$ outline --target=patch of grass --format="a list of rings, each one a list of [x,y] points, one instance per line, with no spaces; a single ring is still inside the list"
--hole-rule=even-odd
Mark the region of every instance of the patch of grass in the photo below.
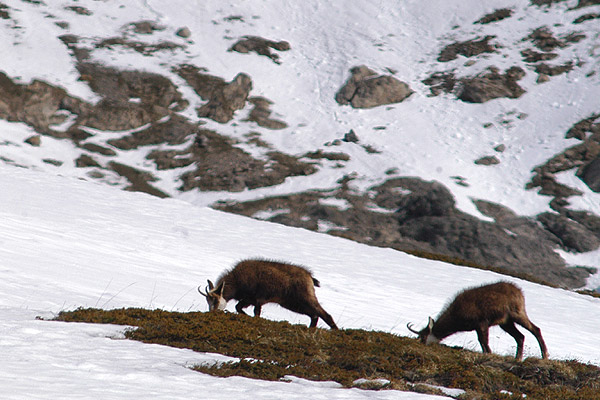
[[[388,387],[404,390],[419,390],[419,383],[462,389],[467,392],[460,398],[489,400],[508,398],[502,390],[518,395],[525,394],[528,399],[558,399],[571,400],[596,398],[600,390],[600,368],[573,361],[540,360],[532,358],[519,362],[510,357],[484,354],[440,345],[424,346],[418,340],[382,332],[347,329],[336,331],[308,328],[304,326],[229,313],[178,313],[159,310],[131,309],[102,310],[96,309],[79,309],[58,314],[57,321],[83,322],[138,326],[125,332],[127,338],[144,342],[160,344],[202,352],[212,352],[240,358],[240,361],[210,366],[204,364],[193,368],[198,371],[217,376],[230,376],[234,375],[267,380],[279,380],[287,374],[313,380],[333,380],[349,388],[357,378],[373,379],[383,378],[392,382]]]

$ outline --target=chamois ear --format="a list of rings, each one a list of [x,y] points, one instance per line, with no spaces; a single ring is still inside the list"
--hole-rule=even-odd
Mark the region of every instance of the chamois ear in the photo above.
[[[219,285],[213,288],[211,288],[211,293],[213,293],[221,297],[223,296],[224,287],[225,283],[223,280]]]
[[[432,331],[435,321],[430,317],[429,318],[428,327],[427,327],[430,332]]]
[[[209,280],[207,278],[207,280],[209,291],[212,291],[214,287],[213,283]]]

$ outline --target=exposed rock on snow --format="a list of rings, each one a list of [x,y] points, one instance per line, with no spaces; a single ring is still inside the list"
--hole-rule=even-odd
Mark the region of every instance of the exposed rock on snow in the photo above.
[[[527,274],[561,286],[576,287],[581,286],[592,271],[579,268],[565,268],[565,262],[553,251],[563,243],[554,234],[542,228],[535,220],[519,216],[504,206],[482,201],[475,202],[481,212],[495,219],[495,223],[482,221],[457,209],[452,195],[447,188],[436,182],[427,182],[417,178],[393,178],[383,184],[370,188],[367,195],[360,195],[342,187],[330,193],[310,192],[246,202],[222,204],[216,208],[249,216],[270,215],[269,221],[318,231],[326,223],[330,226],[329,233],[372,245],[390,247],[406,251],[434,254],[465,262],[498,269],[510,274]],[[333,204],[333,200],[344,201],[349,205],[341,209]]]
[[[467,57],[472,57],[484,53],[491,53],[496,51],[497,46],[492,45],[488,42],[496,37],[495,36],[489,35],[479,40],[474,39],[468,41],[452,43],[443,48],[437,60],[441,62],[447,62],[456,59],[460,55]]]
[[[361,66],[350,69],[352,75],[346,83],[337,93],[335,97],[336,101],[341,105],[350,105],[355,108],[371,108],[387,104],[399,103],[409,97],[413,92],[407,84],[391,76],[378,76],[376,73],[365,66]]]
[[[250,77],[243,73],[238,74],[232,81],[228,83],[221,78],[202,73],[199,68],[188,65],[182,65],[176,71],[195,91],[201,98],[209,102],[197,109],[198,116],[202,118],[208,118],[220,123],[226,123],[232,119],[235,111],[239,110],[245,107],[252,85],[252,81]]]
[[[525,71],[519,67],[511,67],[504,74],[500,74],[497,68],[490,68],[488,72],[480,74],[474,77],[460,79],[460,84],[457,96],[461,101],[472,103],[483,103],[490,100],[501,97],[514,98],[520,97],[526,91],[516,83],[525,75]]]
[[[277,64],[280,64],[279,55],[271,51],[271,49],[279,51],[288,51],[291,47],[287,41],[274,41],[255,36],[244,36],[244,38],[236,42],[228,51],[234,51],[240,53],[245,53],[254,52],[258,54],[269,58]]]

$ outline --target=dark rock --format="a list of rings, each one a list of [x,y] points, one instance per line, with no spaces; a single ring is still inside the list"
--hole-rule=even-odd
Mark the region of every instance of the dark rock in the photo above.
[[[442,93],[450,93],[454,90],[457,81],[455,76],[453,72],[436,72],[426,79],[422,81],[425,85],[430,86],[431,96],[436,96]]]
[[[130,49],[146,56],[152,55],[157,52],[168,50],[182,49],[184,47],[179,44],[167,41],[163,41],[155,44],[151,44],[141,41],[132,40],[125,37],[113,37],[102,40],[94,46],[98,49],[107,48],[112,49],[116,47],[124,47]]]
[[[185,39],[191,37],[191,33],[190,29],[186,27],[182,27],[176,31],[176,35]]]
[[[40,135],[35,135],[26,139],[25,142],[26,143],[30,144],[31,146],[38,147],[41,145],[41,139]]]
[[[249,121],[256,122],[260,126],[269,129],[276,130],[283,129],[287,127],[286,123],[282,121],[270,118],[271,113],[270,106],[272,103],[271,101],[265,98],[261,97],[253,97],[248,100],[254,107],[250,112],[248,118],[244,121]]]
[[[179,66],[176,71],[195,91],[200,97],[208,102],[197,110],[198,116],[202,118],[209,118],[220,123],[225,123],[233,119],[234,112],[245,107],[252,85],[252,80],[248,75],[241,73],[236,76],[233,81],[226,83],[223,79],[203,73],[196,67],[188,65]]]
[[[579,0],[577,5],[571,9],[579,9],[600,4],[600,0]]]
[[[520,97],[525,91],[516,83],[525,75],[525,71],[518,67],[512,67],[506,71],[504,75],[498,73],[496,69],[492,68],[487,73],[483,73],[471,78],[464,78],[460,79],[460,87],[457,96],[461,101],[472,103],[483,103],[490,100],[501,97],[514,98]]]
[[[197,132],[201,139],[202,147],[195,143],[186,150],[189,159],[193,161],[195,169],[184,173],[180,178],[183,183],[179,190],[187,191],[196,188],[207,191],[227,191],[238,192],[242,190],[274,185],[281,183],[289,176],[309,175],[316,172],[316,168],[311,164],[300,162],[297,158],[277,152],[271,152],[267,154],[268,160],[264,161],[256,159],[249,154],[234,146],[229,140],[213,131],[203,129]]]
[[[600,121],[597,122],[595,121],[600,119],[600,114],[595,114],[580,121],[573,125],[574,126],[567,131],[565,138],[576,138],[580,140],[585,140],[588,133],[600,133]]]
[[[116,152],[113,150],[109,148],[105,147],[92,143],[86,143],[80,146],[82,147],[82,148],[90,152],[98,153],[105,156],[115,156]]]
[[[496,156],[485,156],[475,160],[474,164],[481,165],[487,166],[499,164],[500,162]]]
[[[140,34],[151,34],[157,31],[161,31],[166,28],[153,21],[140,21],[131,24],[135,33]]]
[[[536,29],[529,35],[522,40],[527,41],[529,40],[533,42],[534,46],[541,50],[545,52],[550,52],[558,48],[562,48],[567,46],[565,42],[554,37],[552,33],[548,28],[544,26]]]
[[[100,164],[91,157],[85,154],[84,154],[79,157],[79,158],[75,160],[75,164],[77,168],[97,167],[101,167]]]
[[[538,215],[538,219],[545,227],[549,231],[559,238],[562,246],[567,251],[586,252],[596,250],[600,245],[600,239],[594,233],[590,231],[584,226],[559,214],[548,213]]]
[[[579,24],[589,20],[600,19],[600,14],[598,13],[588,13],[590,14],[586,14],[579,17],[573,21],[573,24]]]
[[[404,222],[408,220],[425,216],[450,216],[454,214],[455,210],[455,202],[453,197],[449,190],[444,186],[437,182],[426,182],[415,179],[410,185],[410,193],[403,196],[397,197],[396,202],[397,210],[396,215],[399,220]]]
[[[44,82],[36,80],[27,85],[16,84],[4,73],[0,72],[0,117],[9,121],[16,121],[23,122],[32,127],[36,132],[44,134],[53,134],[60,135],[63,133],[57,133],[52,130],[50,126],[55,122],[55,115],[60,109],[64,109],[64,104],[69,104],[75,107],[80,107],[82,102],[77,99],[71,97],[68,102],[65,99],[70,97],[65,90],[55,87]]]
[[[58,160],[45,158],[42,161],[45,163],[56,166],[58,167],[63,165],[63,162]]]
[[[254,36],[246,36],[234,44],[228,51],[235,51],[241,53],[245,53],[254,52],[260,55],[266,56],[276,63],[280,65],[279,55],[271,52],[271,48],[278,51],[286,51],[291,48],[288,42],[284,41],[274,41]]]
[[[132,98],[140,100],[139,107],[146,107],[157,106],[165,109],[183,100],[176,87],[169,79],[161,75],[142,71],[123,71],[108,67],[92,63],[79,63],[77,67],[80,74],[85,77],[92,90],[101,96],[105,101],[120,105],[129,104],[131,107],[139,104],[129,102]],[[166,110],[162,114],[166,115]]]
[[[306,153],[303,157],[314,159],[326,159],[332,161],[350,161],[350,155],[344,153],[328,152],[324,152],[321,150],[316,150],[318,151]]]
[[[535,66],[535,72],[541,75],[554,76],[571,71],[574,68],[572,60],[562,65],[556,66],[552,66],[545,63],[540,63]]]
[[[368,194],[359,194],[350,190],[342,184],[338,190],[331,192],[309,192],[263,199],[249,202],[223,204],[216,207],[227,211],[252,216],[260,212],[267,212],[275,214],[269,221],[316,230],[327,225],[338,227],[326,231],[330,234],[377,246],[389,247],[418,254],[428,254],[443,259],[454,260],[458,263],[490,268],[517,276],[535,276],[544,281],[567,287],[581,287],[592,271],[579,268],[565,268],[565,263],[554,250],[561,242],[556,236],[547,231],[533,219],[519,216],[504,206],[478,200],[476,204],[481,212],[496,219],[494,223],[481,221],[456,209],[452,195],[444,186],[435,182],[427,182],[417,178],[391,178],[382,184],[368,189]],[[349,204],[342,209],[320,202],[321,199],[344,200]]]
[[[157,197],[165,198],[170,196],[149,184],[149,182],[156,181],[156,178],[151,175],[151,174],[117,162],[112,162],[108,164],[110,168],[120,175],[128,179],[130,184],[125,190],[137,192],[142,192],[150,194]]]
[[[549,7],[553,5],[554,4],[566,1],[567,0],[531,0],[531,4],[538,6],[547,6]]]
[[[146,129],[136,131],[127,136],[116,139],[107,140],[107,143],[122,150],[131,150],[143,146],[162,144],[177,145],[183,144],[189,136],[195,134],[198,128],[197,124],[192,123],[183,117],[174,114],[167,120],[153,123]]]
[[[452,43],[443,48],[437,60],[441,62],[447,62],[456,59],[460,55],[467,57],[472,57],[484,53],[492,53],[496,51],[496,47],[489,44],[490,40],[495,38],[495,36],[487,36],[478,41],[475,39],[468,41]]]
[[[90,11],[84,7],[78,6],[68,6],[64,9],[72,11],[80,15],[89,16],[93,15],[91,11]]]
[[[581,171],[578,176],[592,191],[596,192],[600,192],[600,158],[596,158],[582,167]]]
[[[551,60],[559,56],[555,53],[544,52],[544,53],[537,52],[531,49],[527,49],[520,52],[522,56],[524,61],[528,63],[536,63],[540,61],[546,61]]]
[[[510,17],[513,13],[512,9],[505,8],[501,9],[498,9],[491,13],[486,15],[478,20],[473,23],[475,24],[487,24],[500,21]]]
[[[6,5],[2,3],[0,3],[0,18],[2,19],[9,20],[10,18],[9,7]]]
[[[401,102],[411,95],[413,92],[407,84],[398,80],[391,76],[377,76],[376,73],[365,66],[355,67],[350,70],[352,76],[346,83],[337,93],[335,97],[336,101],[341,105],[350,105],[355,108],[373,108],[381,105],[397,103]]]
[[[343,139],[342,139],[344,142],[357,143],[359,142],[359,139],[355,132],[351,129],[350,131],[345,134]]]

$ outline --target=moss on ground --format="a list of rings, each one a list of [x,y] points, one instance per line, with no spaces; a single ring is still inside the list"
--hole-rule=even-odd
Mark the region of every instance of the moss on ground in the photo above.
[[[349,329],[345,330],[311,329],[304,326],[229,313],[178,313],[159,310],[131,309],[102,310],[96,309],[79,309],[61,313],[55,319],[61,321],[127,325],[139,327],[125,332],[127,338],[144,342],[160,344],[202,352],[212,352],[240,358],[240,361],[216,365],[198,365],[193,369],[216,376],[242,376],[259,379],[278,380],[288,374],[312,380],[332,380],[350,388],[358,378],[383,378],[392,382],[386,388],[423,391],[424,384],[464,389],[466,393],[460,398],[487,400],[509,398],[508,391],[519,397],[524,394],[530,399],[561,399],[568,400],[597,398],[600,392],[600,368],[575,361],[559,361],[530,358],[520,362],[513,358],[490,355],[440,345],[424,346],[418,340],[382,332]]]

